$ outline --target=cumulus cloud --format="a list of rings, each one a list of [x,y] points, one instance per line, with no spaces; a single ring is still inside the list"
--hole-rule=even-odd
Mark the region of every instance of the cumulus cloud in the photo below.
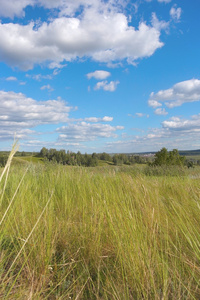
[[[55,90],[48,84],[49,85],[45,85],[40,88],[42,90],[48,90],[50,92]]]
[[[22,25],[14,23],[0,23],[0,34],[1,38],[0,51],[0,59],[13,67],[18,67],[24,70],[32,69],[34,65],[48,62],[49,66],[60,66],[62,62],[85,58],[90,58],[96,61],[106,63],[113,63],[125,60],[129,63],[133,64],[138,59],[148,57],[154,54],[157,49],[161,48],[163,44],[160,40],[160,30],[143,22],[139,24],[138,28],[129,25],[129,20],[120,9],[122,1],[112,0],[108,1],[106,5],[104,1],[97,0],[95,1],[79,1],[69,1],[69,5],[65,1],[36,1],[36,3],[50,7],[55,7],[58,2],[58,6],[62,8],[63,15],[49,21],[48,23],[44,22],[38,25],[33,21],[26,25]],[[68,13],[64,14],[64,2],[69,10],[73,7],[76,12],[80,5],[83,4],[83,12],[81,15]],[[18,0],[21,5],[20,7],[24,7],[26,3],[32,2]]]
[[[140,118],[142,117],[146,117],[149,118],[149,115],[148,114],[140,113],[136,113],[135,115]],[[132,116],[131,114],[130,116]]]
[[[55,100],[39,101],[27,97],[21,93],[0,91],[0,140],[6,140],[13,139],[14,134],[16,138],[29,140],[28,139],[30,135],[38,135],[39,133],[33,130],[35,127],[41,125],[50,124],[69,123],[69,125],[58,128],[55,133],[60,135],[56,145],[70,145],[75,146],[75,143],[90,141],[92,141],[102,137],[116,137],[116,131],[125,128],[122,126],[113,126],[104,123],[113,121],[113,117],[109,116],[105,116],[101,118],[93,117],[89,117],[82,120],[77,120],[69,119],[69,113],[73,108],[67,105],[63,100],[59,99]],[[35,139],[33,139],[35,147],[37,146],[35,143]]]
[[[126,6],[126,2],[119,0],[110,0],[106,2],[102,0],[75,0],[77,1],[71,0],[56,0],[58,1],[50,0],[18,0],[14,5],[6,0],[1,0],[1,9],[0,14],[1,16],[13,18],[15,16],[24,16],[25,12],[24,10],[28,5],[35,6],[35,5],[50,9],[57,9],[59,16],[69,16],[73,17],[77,12],[80,14],[86,9],[91,7],[99,11],[111,11],[122,10]]]
[[[171,88],[165,90],[161,90],[157,93],[152,92],[149,99],[148,104],[154,108],[155,108],[163,105],[159,102],[164,102],[167,107],[172,108],[177,106],[181,106],[184,103],[189,102],[200,101],[200,80],[196,79],[190,79],[192,80],[183,81],[176,84]]]
[[[170,16],[171,16],[173,20],[178,21],[179,21],[181,17],[182,10],[179,6],[178,9],[175,5],[171,8],[170,12]]]
[[[108,91],[113,92],[116,90],[117,86],[119,83],[119,81],[112,81],[108,83],[107,81],[103,81],[99,82],[95,85],[94,90],[98,90],[103,89],[104,91]]]
[[[158,108],[153,112],[157,115],[166,115],[169,113],[163,108]]]
[[[200,114],[187,120],[180,119],[176,121],[172,119],[168,121],[164,121],[162,124],[162,128],[152,128],[146,133],[142,135],[129,136],[128,139],[120,139],[116,141],[110,142],[107,143],[107,149],[104,151],[113,151],[112,149],[114,148],[116,152],[138,152],[157,151],[164,147],[170,150],[176,148],[180,150],[190,149],[194,149],[198,146],[196,141],[200,139]]]
[[[153,27],[160,31],[160,30],[164,30],[167,31],[169,27],[170,22],[167,22],[163,20],[159,21],[155,13],[152,13],[152,21],[151,19],[152,25]]]
[[[17,78],[12,76],[8,77],[7,76],[6,81],[17,81]]]
[[[14,132],[17,130],[32,128],[39,125],[46,124],[54,124],[67,121],[69,112],[72,108],[66,105],[64,101],[60,100],[37,101],[31,98],[26,97],[23,93],[8,92],[0,91],[0,128],[8,129]]]
[[[113,121],[113,117],[105,116],[102,118],[93,117],[85,118],[85,121],[90,122],[95,122],[93,123],[102,122],[109,122]]]
[[[53,75],[51,74],[44,75],[40,74],[36,74],[30,75],[31,74],[26,74],[26,77],[29,78],[33,79],[37,81],[42,81],[40,80],[45,79],[52,80],[53,79]]]
[[[167,128],[171,130],[176,130],[181,131],[186,133],[191,132],[199,132],[200,134],[200,114],[196,115],[194,115],[189,119],[173,118],[170,119],[163,122],[162,124],[164,128]]]
[[[56,131],[60,133],[59,137],[59,141],[66,141],[66,142],[78,140],[79,142],[92,141],[96,140],[98,138],[102,138],[117,137],[116,133],[114,133],[118,130],[121,130],[125,127],[121,126],[115,126],[115,127],[108,124],[99,124],[101,123],[93,124],[85,122],[79,122],[75,124],[70,124],[67,126],[63,126],[57,129],[58,130]]]
[[[96,70],[96,71],[89,73],[86,75],[88,79],[94,78],[98,80],[102,80],[108,78],[111,74],[110,72],[101,70]]]
[[[11,1],[5,0],[1,0],[0,3],[1,4],[0,15],[2,17],[7,17],[12,18],[15,16],[22,17],[25,15],[24,10],[25,7],[29,5],[33,5],[34,4],[34,0],[18,0],[14,3]]]
[[[153,107],[154,108],[158,108],[156,107],[162,106],[162,104],[155,100],[149,99],[148,102],[149,106]]]
[[[1,128],[0,131],[0,141],[14,140],[14,138],[19,139],[26,139],[28,135],[36,134],[35,131],[28,129],[24,129],[16,128],[18,129],[12,128]],[[1,122],[1,117],[0,119],[0,124]]]
[[[197,146],[197,140],[200,140],[200,114],[194,115],[187,119],[174,116],[169,119],[162,122],[162,128],[154,128],[150,129],[142,135],[129,136],[128,139],[123,139],[112,142],[107,142],[107,151],[114,148],[116,152],[138,152],[157,151],[163,147],[170,149],[178,148],[179,149],[195,149]]]
[[[170,0],[158,0],[158,2],[163,3],[170,3],[172,1]]]

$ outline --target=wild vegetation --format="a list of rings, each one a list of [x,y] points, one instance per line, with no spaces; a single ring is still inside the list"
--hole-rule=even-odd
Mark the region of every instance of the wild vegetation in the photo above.
[[[191,169],[179,166],[147,166],[143,165],[119,166],[114,165],[90,168],[79,166],[68,166],[60,164],[44,163],[11,164],[13,151],[5,167],[1,169],[0,182],[0,295],[1,299],[189,299],[200,299],[200,207],[199,168]],[[171,175],[172,168],[179,170]],[[148,170],[153,170],[155,174],[148,174]],[[160,171],[168,169],[165,174]],[[183,173],[179,173],[182,167]]]
[[[99,161],[105,161],[109,164],[119,165],[123,165],[124,164],[129,165],[137,163],[146,163],[148,160],[143,157],[144,156],[135,155],[117,154],[111,155],[105,152],[101,153],[85,154],[81,154],[79,150],[77,153],[76,153],[69,151],[62,150],[50,149],[43,147],[38,155],[40,157],[44,158],[44,161],[54,162],[65,165],[81,166],[92,167],[99,165]]]

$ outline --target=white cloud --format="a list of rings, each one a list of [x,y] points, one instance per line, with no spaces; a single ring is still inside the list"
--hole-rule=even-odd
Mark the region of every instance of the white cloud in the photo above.
[[[52,80],[53,79],[53,75],[51,74],[44,75],[40,74],[36,74],[30,75],[31,74],[26,74],[26,77],[29,78],[33,79],[37,81],[42,81],[40,80],[45,79]]]
[[[180,124],[173,124],[164,123],[162,128],[154,128],[150,130],[146,134],[142,135],[129,136],[129,139],[123,139],[107,143],[107,149],[104,151],[113,151],[114,148],[116,152],[138,152],[157,151],[164,147],[170,150],[176,148],[180,150],[192,149],[196,149],[196,143],[197,139],[200,139],[200,129],[199,122],[195,124],[189,129]]]
[[[164,128],[167,128],[171,130],[176,130],[181,131],[186,133],[190,132],[194,133],[195,132],[199,132],[200,135],[200,114],[197,115],[193,115],[190,119],[172,118],[163,122],[162,124]]]
[[[62,64],[55,62],[53,62],[49,64],[49,68],[52,69],[61,69],[67,66],[67,64]]]
[[[141,118],[144,117],[149,118],[149,114],[141,113],[135,113],[135,115],[129,114],[128,115],[128,116],[133,118],[137,117]]]
[[[154,108],[158,108],[156,107],[162,106],[162,104],[155,100],[153,100],[149,99],[148,102],[149,106],[150,106]],[[153,94],[150,95],[153,96]]]
[[[200,80],[196,79],[190,79],[192,80],[183,81],[176,84],[171,88],[166,90],[161,90],[157,93],[152,92],[148,101],[149,105],[155,108],[162,105],[160,102],[164,102],[167,107],[172,108],[176,106],[180,106],[184,103],[189,102],[200,101]]]
[[[46,89],[51,92],[51,91],[55,91],[54,90],[49,84],[47,85],[45,85],[40,88],[42,90],[46,90]]]
[[[158,2],[163,3],[170,3],[172,1],[170,0],[158,0]]]
[[[25,15],[24,10],[25,7],[29,5],[33,5],[34,1],[35,0],[18,0],[13,3],[12,1],[5,0],[1,0],[0,3],[1,7],[0,12],[0,16],[5,17],[13,18],[15,16],[22,17]]]
[[[97,70],[93,72],[87,74],[87,78],[89,79],[94,78],[98,80],[102,80],[108,78],[111,74],[110,72],[101,70]]]
[[[24,94],[20,93],[8,92],[0,91],[0,128],[6,130],[14,132],[20,132],[23,128],[23,130],[44,124],[56,124],[62,122],[67,122],[69,113],[72,108],[66,105],[64,101],[60,100],[37,101],[31,98],[26,97]]]
[[[0,141],[14,140],[14,138],[19,139],[25,139],[30,135],[31,135],[36,133],[32,130],[28,129],[24,129],[16,128],[18,129],[12,128],[1,128],[0,131]],[[1,117],[0,119],[0,124],[1,122]]]
[[[8,77],[7,76],[6,81],[17,81],[17,78],[12,76]]]
[[[104,91],[108,91],[113,92],[116,90],[117,86],[119,83],[119,81],[112,81],[108,83],[107,81],[103,81],[99,82],[95,85],[94,90],[98,90],[103,89]]]
[[[103,118],[91,117],[83,119],[88,122],[95,122],[93,123],[102,122],[109,122],[113,121],[113,117],[105,116]]]
[[[164,147],[171,149],[178,148],[179,150],[194,149],[197,147],[197,141],[200,140],[200,113],[192,116],[188,119],[186,119],[175,116],[169,119],[162,122],[162,128],[153,128],[149,130],[144,135],[140,134],[141,135],[130,136],[127,138],[112,142],[107,143],[107,147],[106,151],[112,151],[111,149],[115,148],[115,152],[137,152],[156,151]]]
[[[15,16],[24,16],[25,14],[24,8],[29,5],[33,6],[37,5],[38,6],[42,6],[45,8],[52,9],[56,8],[59,12],[59,16],[69,16],[73,17],[78,11],[79,14],[84,13],[85,9],[87,9],[91,7],[96,10],[105,12],[112,11],[122,10],[127,5],[126,1],[118,0],[108,0],[107,2],[100,0],[75,0],[77,1],[71,0],[56,0],[58,1],[52,0],[17,0],[14,6],[11,1],[5,0],[1,0],[1,7],[0,16],[8,17],[12,18]]]
[[[105,122],[109,122],[113,121],[113,117],[105,116],[104,116],[102,120]]]
[[[179,6],[177,9],[175,5],[171,8],[170,12],[170,16],[171,16],[173,20],[178,21],[179,21],[181,17],[182,10]]]
[[[143,113],[137,113],[135,114],[136,116],[141,118],[142,117],[147,117],[148,118],[150,116]]]
[[[48,62],[49,66],[60,66],[62,62],[85,58],[90,58],[98,62],[111,63],[119,62],[126,59],[128,63],[134,64],[136,60],[153,55],[155,51],[164,45],[160,40],[160,33],[159,29],[141,22],[137,28],[129,26],[128,19],[121,11],[121,1],[111,0],[106,5],[104,1],[89,1],[78,1],[76,6],[71,0],[68,5],[65,1],[38,1],[37,3],[50,7],[61,6],[63,14],[65,6],[73,11],[72,7],[76,10],[82,3],[84,6],[82,14],[75,17],[69,16],[61,16],[55,19],[51,19],[50,23],[45,22],[36,26],[36,23],[32,22],[27,25],[23,25],[12,23],[0,24],[0,34],[1,38],[0,51],[0,59],[13,67],[18,67],[24,70],[32,69],[34,65]],[[25,1],[18,0],[23,8],[29,1]]]
[[[170,22],[167,22],[163,20],[159,21],[155,13],[152,13],[152,21],[151,19],[152,25],[153,27],[160,31],[161,30],[165,30],[166,32],[169,28],[169,26]]]
[[[153,112],[157,115],[166,115],[169,113],[163,108],[158,108]]]
[[[97,140],[95,139],[102,138],[117,137],[116,133],[114,133],[118,130],[121,130],[125,127],[119,126],[114,127],[108,124],[102,124],[98,123],[96,124],[92,124],[85,122],[80,122],[76,124],[70,124],[67,126],[63,126],[57,129],[57,132],[60,132],[59,141],[66,141],[66,142],[78,140],[79,142],[92,141]]]

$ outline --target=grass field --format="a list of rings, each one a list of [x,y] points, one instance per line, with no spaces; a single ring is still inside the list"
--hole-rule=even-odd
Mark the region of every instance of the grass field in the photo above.
[[[12,165],[9,173],[5,173],[0,183],[0,292],[0,299],[175,299],[200,299],[200,188],[199,169],[192,170],[190,174],[184,173],[184,176],[147,176],[136,167],[123,167],[105,166],[93,168],[73,167],[68,167],[56,165],[34,164]]]

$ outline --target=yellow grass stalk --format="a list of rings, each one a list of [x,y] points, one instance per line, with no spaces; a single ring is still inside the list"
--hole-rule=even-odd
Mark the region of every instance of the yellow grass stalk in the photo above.
[[[15,141],[12,147],[12,149],[9,156],[5,167],[4,168],[2,173],[0,177],[0,182],[1,182],[3,178],[5,173],[6,173],[6,177],[4,185],[2,192],[0,203],[0,205],[1,205],[3,197],[4,194],[7,181],[10,168],[13,157],[18,150],[19,148],[18,141]]]

